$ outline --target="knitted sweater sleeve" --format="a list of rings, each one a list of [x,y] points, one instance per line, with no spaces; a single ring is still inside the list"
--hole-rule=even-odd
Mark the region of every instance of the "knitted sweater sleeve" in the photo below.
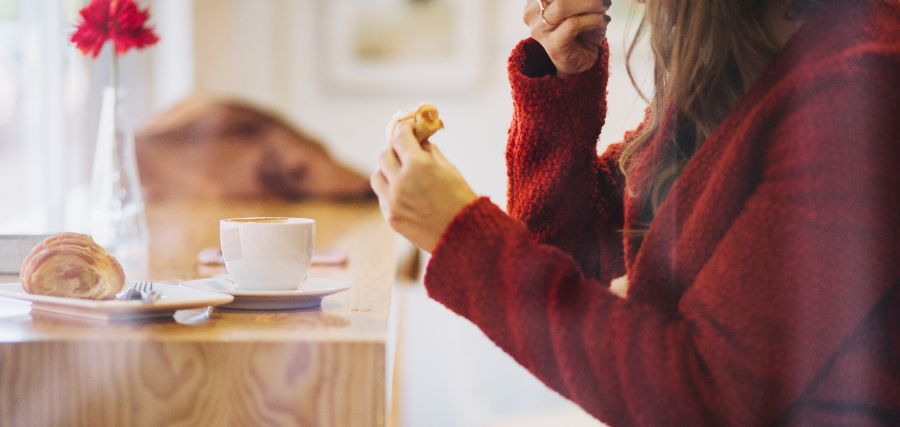
[[[576,261],[557,247],[532,240],[530,228],[483,198],[466,207],[447,229],[427,268],[425,284],[431,297],[478,325],[487,336],[550,387],[582,406],[587,412],[612,425],[751,425],[775,423],[826,368],[839,347],[900,280],[896,211],[900,212],[900,181],[895,168],[900,161],[896,139],[900,133],[897,88],[874,86],[879,79],[890,82],[890,75],[851,82],[835,79],[792,108],[772,131],[759,184],[683,297],[674,316],[622,299],[583,274]],[[882,97],[878,103],[868,99],[876,94]]]
[[[531,237],[536,241],[552,245],[572,255],[584,273],[605,283],[624,274],[622,240],[619,234],[623,224],[622,187],[624,180],[618,170],[617,161],[622,144],[613,145],[601,156],[597,157],[597,142],[606,112],[606,88],[608,77],[608,48],[603,46],[598,63],[587,72],[565,79],[555,78],[555,68],[541,45],[532,39],[526,39],[514,49],[509,62],[509,74],[514,102],[514,113],[507,146],[508,192],[508,213],[525,224]]]

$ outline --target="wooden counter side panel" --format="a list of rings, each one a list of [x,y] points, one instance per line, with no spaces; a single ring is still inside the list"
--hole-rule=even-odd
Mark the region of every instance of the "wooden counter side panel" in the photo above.
[[[36,342],[13,345],[0,343],[0,383],[5,384],[0,394],[0,425],[31,426],[93,426],[110,425],[157,426],[239,425],[244,426],[384,426],[385,348],[383,343],[233,343],[123,342],[96,343],[62,342]]]

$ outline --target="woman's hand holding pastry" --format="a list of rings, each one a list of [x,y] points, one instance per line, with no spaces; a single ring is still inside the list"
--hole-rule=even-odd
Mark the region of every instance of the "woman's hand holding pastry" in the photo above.
[[[531,36],[542,45],[557,69],[557,76],[563,78],[586,71],[594,65],[599,57],[600,47],[606,35],[606,30],[609,17],[605,14],[611,4],[609,0],[527,0],[523,21],[531,28]]]
[[[414,134],[412,120],[403,120],[395,125],[389,139],[389,145],[382,153],[379,159],[379,168],[371,177],[371,185],[378,197],[382,213],[394,229],[420,248],[430,252],[434,250],[444,231],[460,211],[478,197],[459,172],[446,158],[436,146],[428,142],[420,143]]]

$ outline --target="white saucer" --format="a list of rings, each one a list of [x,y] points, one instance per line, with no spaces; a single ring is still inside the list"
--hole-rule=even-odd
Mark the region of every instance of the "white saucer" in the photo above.
[[[171,316],[178,310],[192,309],[227,304],[233,300],[231,296],[201,288],[189,289],[173,285],[154,283],[154,289],[161,294],[161,298],[153,303],[147,303],[137,300],[91,300],[30,294],[24,291],[21,283],[0,284],[0,297],[12,298],[30,302],[32,312],[79,318],[87,320],[108,322],[138,320]],[[134,282],[128,282],[129,286]]]
[[[324,297],[349,289],[349,284],[345,281],[328,278],[308,277],[300,289],[285,291],[260,291],[238,290],[230,279],[223,277],[210,278],[188,281],[180,285],[200,290],[218,292],[234,296],[233,302],[219,306],[223,308],[255,310],[280,310],[299,309],[319,307]]]

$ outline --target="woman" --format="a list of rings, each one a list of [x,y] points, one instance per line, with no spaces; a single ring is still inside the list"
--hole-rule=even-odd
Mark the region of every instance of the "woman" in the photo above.
[[[495,342],[540,379],[602,421],[614,425],[900,425],[900,103],[900,7],[895,0],[732,0],[648,1],[646,14],[656,66],[656,88],[648,115],[641,127],[596,157],[596,141],[604,120],[608,49],[604,39],[607,4],[596,0],[554,0],[543,10],[531,3],[524,14],[534,36],[514,49],[509,66],[515,109],[508,147],[509,215],[474,193],[435,145],[418,146],[407,122],[398,125],[371,181],[391,226],[432,255],[425,280],[429,295],[477,325]],[[610,291],[610,282],[626,275],[627,298]]]

